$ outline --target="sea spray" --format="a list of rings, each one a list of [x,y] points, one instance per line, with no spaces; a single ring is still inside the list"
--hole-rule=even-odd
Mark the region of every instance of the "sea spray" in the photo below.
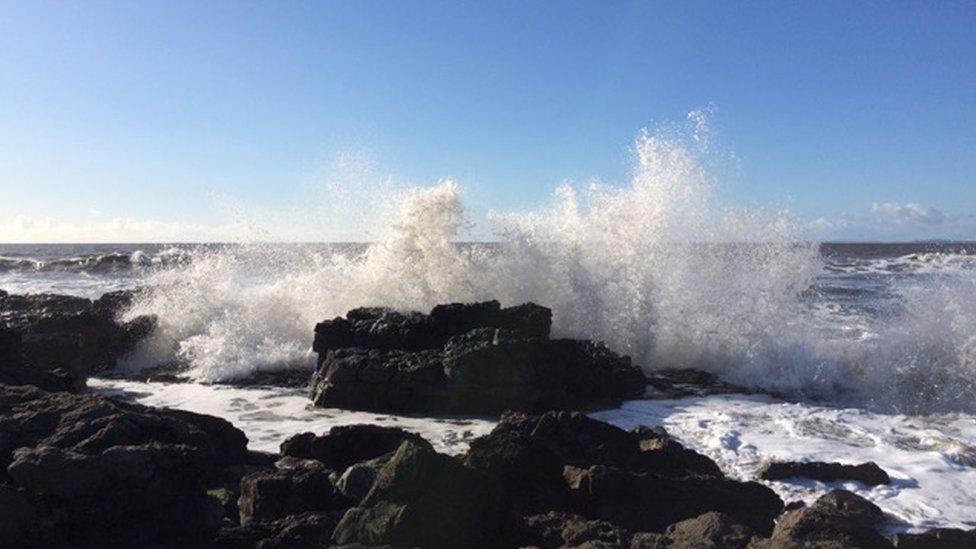
[[[497,240],[486,244],[461,243],[470,224],[463,205],[461,187],[450,180],[400,194],[384,234],[370,245],[290,246],[257,243],[195,250],[192,261],[150,273],[146,291],[129,314],[158,313],[159,332],[129,360],[135,366],[176,360],[186,365],[191,378],[202,381],[226,381],[266,370],[312,367],[310,343],[313,324],[359,306],[374,305],[422,311],[444,302],[498,299],[506,304],[533,301],[553,308],[554,336],[600,339],[646,368],[689,367],[709,369],[732,380],[788,394],[917,410],[973,408],[973,337],[976,315],[972,287],[896,288],[907,297],[902,310],[869,319],[824,308],[808,296],[825,267],[816,244],[799,241],[796,228],[786,213],[728,208],[715,200],[715,182],[686,141],[645,133],[637,138],[634,175],[629,185],[578,190],[560,186],[552,205],[536,212],[495,212],[491,217]],[[862,322],[856,337],[837,329],[837,320]]]

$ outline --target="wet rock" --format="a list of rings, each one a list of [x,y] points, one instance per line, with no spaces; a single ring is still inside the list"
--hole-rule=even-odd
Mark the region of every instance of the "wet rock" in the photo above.
[[[876,486],[890,483],[890,476],[875,463],[871,462],[855,465],[847,465],[839,463],[813,462],[773,462],[766,465],[759,473],[759,477],[764,480],[779,480],[797,477],[807,478],[824,482],[832,482],[846,480],[857,481],[869,486]]]
[[[694,547],[704,549],[713,548],[717,549],[724,548],[743,549],[748,546],[753,537],[753,532],[749,527],[738,523],[726,514],[714,512],[709,512],[694,518],[675,523],[668,527],[665,533],[672,547]]]
[[[493,484],[484,473],[465,466],[456,460],[410,441],[402,444],[388,463],[381,470],[371,490],[359,506],[348,511],[335,530],[334,540],[338,545],[349,544],[436,547],[471,547],[504,546],[503,534],[512,530],[504,528],[501,504]]]
[[[878,533],[877,529],[884,519],[883,513],[878,507],[857,495],[844,490],[835,490],[819,498],[814,504],[788,513],[779,520],[770,539],[762,544],[766,547],[784,547],[807,546],[828,547],[877,548],[890,547],[891,543]]]
[[[378,350],[398,350],[416,351],[440,348],[452,337],[476,328],[486,327],[501,328],[515,331],[526,336],[547,338],[551,324],[551,310],[530,303],[503,309],[496,300],[478,303],[437,305],[428,315],[416,312],[402,313],[389,309],[376,307],[355,309],[346,314],[346,318],[338,318],[316,325],[313,350],[320,354],[320,363],[328,351],[346,348],[360,348]]]
[[[246,526],[254,522],[271,522],[291,515],[308,512],[343,511],[352,503],[336,490],[330,479],[332,471],[315,461],[291,468],[249,474],[242,479],[238,504],[240,512],[240,524]]]
[[[357,348],[331,351],[327,354],[312,378],[310,396],[315,406],[383,412],[437,411],[441,411],[446,379],[443,372],[442,357],[440,351],[427,351],[419,352],[366,350]]]
[[[625,530],[605,521],[588,519],[582,516],[566,513],[551,512],[543,514],[524,517],[520,522],[518,546],[557,547],[572,547],[584,545],[606,545],[612,547],[626,547],[630,542],[630,534]]]
[[[898,548],[917,549],[948,549],[976,547],[976,530],[944,529],[935,529],[920,533],[905,533],[894,536],[893,545]]]
[[[341,472],[354,464],[392,453],[397,450],[403,441],[410,440],[420,445],[430,447],[429,443],[420,436],[398,428],[367,424],[332,427],[327,435],[319,436],[312,433],[302,433],[288,438],[281,445],[281,455],[316,460],[333,470]]]
[[[648,393],[652,396],[668,398],[679,398],[720,394],[743,393],[752,393],[756,390],[722,381],[714,374],[696,369],[662,369],[653,371],[647,374]]]
[[[779,515],[783,507],[782,500],[768,488],[758,483],[745,483],[723,479],[691,476],[682,478],[671,478],[643,473],[637,473],[599,465],[586,469],[567,467],[564,473],[571,488],[581,504],[584,515],[600,518],[634,531],[661,532],[668,525],[712,511],[724,512],[737,522],[747,526],[760,533],[769,533],[773,527],[773,519]]]
[[[44,371],[62,370],[68,374],[78,388],[82,387],[86,378],[91,374],[114,367],[117,360],[130,351],[155,328],[156,321],[154,317],[142,316],[127,322],[118,321],[116,315],[131,299],[131,292],[109,294],[94,302],[84,298],[51,294],[12,295],[7,293],[0,295],[0,325],[6,326],[6,331],[15,333],[19,339],[17,354],[25,365]],[[0,363],[9,350],[10,336],[0,336],[5,343],[0,343]],[[22,377],[10,381],[29,381]]]
[[[651,429],[642,427],[635,430],[634,434],[638,437],[641,451],[636,469],[657,474],[673,476],[696,475],[720,478],[724,476],[717,464],[708,457],[686,448],[682,444],[675,440],[662,428]]]

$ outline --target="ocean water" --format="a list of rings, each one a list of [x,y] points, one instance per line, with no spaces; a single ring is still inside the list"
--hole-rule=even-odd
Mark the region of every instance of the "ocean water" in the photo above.
[[[709,370],[732,382],[763,389],[771,395],[634,401],[596,415],[623,426],[664,424],[686,444],[713,457],[731,477],[751,478],[762,461],[774,458],[876,461],[896,478],[892,485],[873,489],[845,484],[890,512],[892,529],[940,526],[972,526],[976,500],[976,243],[833,244],[811,242],[785,212],[727,207],[718,198],[717,183],[687,143],[645,134],[637,141],[633,179],[623,186],[559,187],[552,204],[532,211],[494,212],[489,218],[491,241],[475,243],[461,188],[451,180],[388,195],[379,230],[369,244],[281,244],[248,241],[199,245],[0,245],[0,288],[10,292],[56,292],[95,297],[115,288],[143,288],[127,317],[156,313],[160,323],[155,333],[124,361],[123,368],[138,369],[165,363],[181,365],[189,383],[174,384],[94,379],[93,388],[149,404],[179,407],[227,417],[247,433],[254,448],[273,449],[287,434],[355,421],[389,422],[423,433],[445,451],[463,451],[467,441],[491,427],[490,421],[467,418],[408,418],[310,408],[304,394],[288,388],[241,388],[220,384],[264,371],[313,368],[311,343],[314,324],[360,306],[379,305],[424,312],[439,303],[496,299],[507,305],[531,301],[553,308],[553,335],[601,340],[645,369],[687,367]],[[831,486],[799,481],[770,483],[786,499],[811,499]]]

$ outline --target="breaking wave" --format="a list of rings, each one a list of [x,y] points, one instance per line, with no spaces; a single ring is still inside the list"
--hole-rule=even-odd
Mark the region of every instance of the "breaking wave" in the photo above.
[[[788,216],[778,212],[727,208],[715,199],[715,182],[687,141],[644,133],[637,139],[634,174],[629,185],[578,190],[560,186],[550,207],[529,213],[496,213],[490,217],[495,240],[484,244],[460,244],[470,232],[460,187],[451,180],[396,196],[387,232],[373,244],[320,246],[245,244],[231,248],[200,248],[188,260],[149,273],[146,291],[129,314],[157,313],[162,321],[155,337],[130,359],[136,366],[177,359],[189,365],[191,378],[202,381],[225,381],[267,370],[311,367],[310,341],[314,323],[366,304],[422,311],[443,302],[497,299],[508,305],[530,300],[553,308],[555,335],[601,339],[645,368],[696,367],[716,372],[729,379],[791,395],[913,410],[973,409],[976,359],[976,280],[964,264],[971,259],[900,258],[925,270],[942,261],[961,266],[962,277],[910,281],[887,289],[899,304],[874,315],[817,300],[819,280],[828,271],[817,244],[802,241]],[[862,275],[861,265],[852,263],[850,275]],[[863,269],[887,268],[876,261]]]

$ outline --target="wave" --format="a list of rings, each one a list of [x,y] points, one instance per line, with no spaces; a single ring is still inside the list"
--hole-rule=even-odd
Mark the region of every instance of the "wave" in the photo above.
[[[40,258],[0,256],[0,272],[19,271],[28,271],[44,273],[51,272],[70,272],[99,274],[135,270],[154,267],[163,267],[189,262],[192,254],[188,249],[173,247],[149,253],[138,250],[131,252],[114,252],[57,258]]]
[[[370,246],[320,249],[247,244],[232,249],[196,249],[193,260],[152,272],[131,314],[158,313],[161,325],[154,338],[129,359],[133,368],[175,359],[187,364],[194,380],[226,381],[264,370],[313,367],[310,343],[313,324],[359,306],[382,305],[407,310],[426,310],[438,303],[494,299],[510,304],[532,301],[552,307],[555,336],[601,339],[645,368],[692,367],[714,371],[729,379],[794,396],[911,410],[976,409],[973,382],[976,369],[976,296],[971,279],[892,288],[901,304],[878,319],[826,314],[823,306],[811,305],[811,288],[827,271],[817,244],[802,242],[788,217],[775,211],[730,209],[713,198],[715,183],[687,142],[644,133],[637,139],[634,177],[628,186],[590,189],[582,194],[569,187],[559,187],[551,207],[528,213],[496,213],[491,218],[497,242],[458,246],[469,226],[459,186],[452,181],[410,190],[395,198],[395,214],[384,236]],[[858,337],[837,336],[855,326]],[[928,257],[903,261],[930,262]]]

